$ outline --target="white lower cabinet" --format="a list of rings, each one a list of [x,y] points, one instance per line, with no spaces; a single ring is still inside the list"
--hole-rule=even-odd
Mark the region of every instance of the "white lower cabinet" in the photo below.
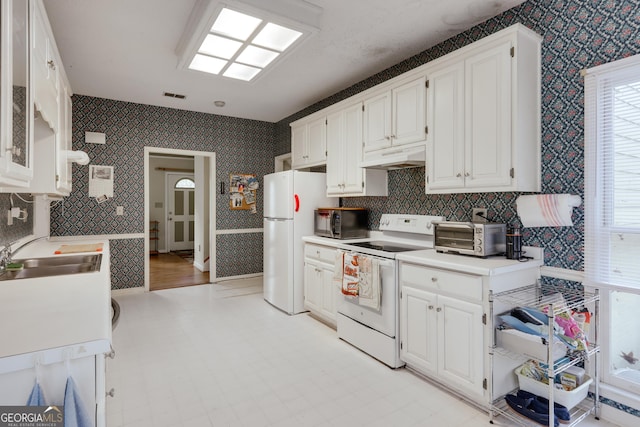
[[[304,262],[304,307],[312,313],[332,326],[336,326],[336,320],[337,308],[336,304],[339,291],[338,287],[334,285],[333,280],[335,257],[336,248],[306,243],[304,251],[305,255]]]
[[[425,251],[426,255],[400,255],[399,280],[400,285],[399,324],[401,345],[400,357],[409,368],[435,381],[478,405],[489,409],[497,391],[509,387],[513,388],[513,364],[492,357],[492,348],[494,340],[494,320],[491,314],[502,309],[501,305],[495,306],[491,299],[492,293],[508,291],[523,286],[535,284],[540,277],[539,269],[541,261],[522,263],[501,258],[485,259]]]
[[[482,289],[482,277],[453,273],[404,263],[401,267],[401,292],[400,315],[401,357],[409,366],[481,401],[485,391],[483,365],[483,311],[481,294],[474,291]],[[451,292],[439,290],[448,288],[456,282],[455,290],[464,291],[468,286],[471,296],[470,301],[446,295]]]

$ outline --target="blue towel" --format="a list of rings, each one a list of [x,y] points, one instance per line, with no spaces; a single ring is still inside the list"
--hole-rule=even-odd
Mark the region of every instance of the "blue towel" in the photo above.
[[[40,387],[39,382],[38,384],[37,380],[33,388],[26,404],[28,406],[45,406],[44,396]]]
[[[64,403],[64,427],[93,427],[94,424],[82,402],[79,395],[76,391],[75,383],[71,377],[68,377],[65,390]]]

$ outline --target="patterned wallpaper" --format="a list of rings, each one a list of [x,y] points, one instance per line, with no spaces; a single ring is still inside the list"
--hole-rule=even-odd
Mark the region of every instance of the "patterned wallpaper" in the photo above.
[[[51,234],[55,236],[137,233],[144,233],[144,146],[216,152],[218,182],[229,182],[229,173],[255,173],[262,182],[262,176],[273,171],[273,143],[275,139],[275,125],[270,123],[75,95],[73,99],[73,149],[87,151],[92,164],[114,166],[114,198],[100,204],[88,196],[88,166],[73,165],[73,193],[51,209]],[[144,286],[144,243],[142,239],[112,240],[112,286],[116,289]],[[218,277],[262,272],[262,236],[254,233],[241,238],[252,251],[256,262],[238,264],[234,248],[226,243],[226,238],[218,237]],[[258,190],[257,199],[258,213],[252,214],[248,211],[230,211],[228,193],[220,195],[217,187],[217,229],[262,228],[262,191]],[[107,144],[84,144],[84,131],[102,132],[106,134]],[[124,206],[124,216],[115,216],[116,206]],[[226,254],[227,247],[233,254]]]
[[[289,123],[353,95],[516,23],[521,23],[542,35],[542,193],[569,193],[584,196],[583,104],[583,83],[579,70],[640,53],[640,5],[637,0],[531,0],[400,63],[277,123],[277,136],[276,155],[290,152],[290,138]],[[443,214],[450,220],[469,220],[472,207],[488,207],[491,219],[498,222],[519,223],[514,204],[519,193],[490,193],[474,194],[424,195],[424,168],[416,168],[389,172],[389,198],[376,197],[343,199],[344,206],[363,206],[371,210],[371,226],[377,229],[377,221],[383,212],[392,212],[418,214]],[[545,265],[583,271],[584,211],[581,207],[574,209],[574,227],[524,229],[524,245],[545,247]]]

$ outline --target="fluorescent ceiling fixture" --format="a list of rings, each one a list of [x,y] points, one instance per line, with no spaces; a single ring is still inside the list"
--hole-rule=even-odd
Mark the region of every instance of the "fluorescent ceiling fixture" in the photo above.
[[[273,23],[267,23],[264,27],[253,40],[253,43],[257,45],[273,49],[281,52],[288,48],[292,44],[302,35],[302,33]]]
[[[197,52],[225,59],[231,59],[236,53],[242,45],[242,43],[231,39],[217,36],[216,35],[208,34]]]
[[[255,77],[261,70],[261,69],[237,63],[231,63],[223,75],[223,76],[248,81]]]
[[[238,57],[236,61],[246,64],[256,66],[262,68],[266,67],[267,65],[279,55],[279,53],[269,50],[250,45],[246,47]]]
[[[231,9],[226,6],[220,7],[209,1],[197,3],[203,7],[195,8],[191,15],[200,22],[194,26],[198,28],[183,45],[179,66],[190,69],[242,80],[249,81],[256,77],[265,67],[271,66],[309,35],[315,32],[315,28],[305,22],[311,18],[318,18],[320,10],[308,7],[300,8],[291,5],[290,0],[270,0],[274,9],[302,18],[302,22],[294,18],[277,15],[274,11],[262,11],[263,0],[242,0],[256,7],[248,7],[249,14]],[[289,22],[284,27],[283,22]]]
[[[196,70],[213,74],[218,74],[227,63],[227,61],[220,59],[211,57],[206,55],[196,54],[189,66],[190,69]]]
[[[225,8],[223,8],[211,28],[211,32],[219,34],[244,41],[253,33],[256,28],[262,21],[261,19],[248,15]]]

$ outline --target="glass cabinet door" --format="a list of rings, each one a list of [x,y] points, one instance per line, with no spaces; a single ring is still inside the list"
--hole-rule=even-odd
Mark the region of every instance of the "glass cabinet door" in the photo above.
[[[32,133],[30,115],[32,110],[30,80],[30,65],[29,22],[31,1],[22,0],[2,1],[0,22],[1,26],[0,36],[2,49],[1,84],[0,94],[2,109],[1,121],[2,143],[0,158],[1,165],[0,178],[3,182],[13,184],[27,184],[32,175],[31,165],[32,161]]]

